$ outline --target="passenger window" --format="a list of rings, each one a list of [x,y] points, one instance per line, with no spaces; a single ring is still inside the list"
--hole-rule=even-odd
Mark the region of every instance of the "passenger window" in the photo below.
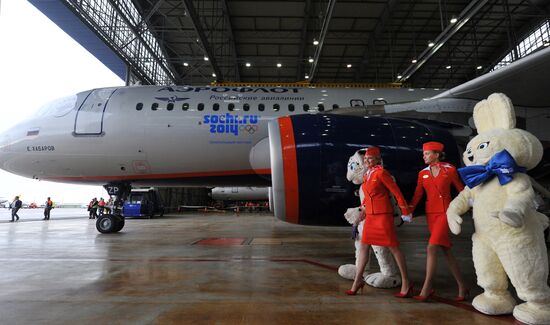
[[[275,111],[279,111],[280,109],[280,105],[278,104],[274,104],[273,107],[274,112]]]
[[[198,111],[203,111],[204,109],[204,104],[203,103],[199,103],[198,106]]]
[[[332,107],[334,109],[338,109],[339,107],[339,105],[337,104],[333,104]]]
[[[154,112],[155,111],[158,109],[159,104],[157,103],[153,103],[151,108]]]
[[[136,106],[136,110],[141,111],[143,107],[143,103],[138,103]]]
[[[243,105],[243,110],[245,111],[249,111],[250,107],[250,105],[246,103]]]
[[[229,103],[231,104],[228,104],[228,109],[229,111],[233,111],[235,106],[233,103]]]
[[[265,105],[263,104],[259,104],[258,107],[259,112],[260,111],[264,111],[265,109]]]
[[[294,112],[295,108],[294,104],[289,104],[288,106],[288,110],[292,112],[293,110]]]
[[[303,106],[303,110],[306,112],[309,111],[309,105],[308,104],[304,104]]]
[[[214,103],[213,105],[213,109],[214,111],[218,111],[219,109],[219,104],[218,103]]]
[[[168,111],[172,111],[174,107],[174,104],[172,103],[168,103],[167,108]]]
[[[324,105],[323,104],[319,104],[318,107],[318,111],[324,111]]]
[[[183,103],[182,105],[182,109],[183,111],[187,111],[189,108],[189,103]]]
[[[383,105],[387,104],[387,101],[383,99],[374,99],[373,101],[373,105]]]

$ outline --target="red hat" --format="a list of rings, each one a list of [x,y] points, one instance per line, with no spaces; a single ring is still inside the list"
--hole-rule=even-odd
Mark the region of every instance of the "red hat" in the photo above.
[[[443,152],[444,148],[444,146],[443,144],[439,142],[431,141],[432,142],[427,142],[423,144],[423,151],[434,151]]]
[[[380,149],[377,147],[368,147],[366,150],[365,155],[368,156],[373,156],[377,157],[381,156]]]

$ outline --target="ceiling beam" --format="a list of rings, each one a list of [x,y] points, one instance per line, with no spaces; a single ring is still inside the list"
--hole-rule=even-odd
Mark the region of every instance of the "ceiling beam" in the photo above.
[[[307,38],[307,34],[310,16],[311,6],[311,0],[306,0],[304,11],[304,16],[302,26],[300,47],[298,59],[298,65],[296,77],[296,81],[304,80],[304,73],[303,75],[304,67],[304,54],[306,45],[308,41]]]
[[[221,70],[218,65],[212,49],[203,28],[198,15],[195,8],[192,0],[182,0],[183,3],[187,11],[188,15],[191,20],[196,33],[197,33],[200,43],[205,55],[208,57],[210,64],[216,75],[216,81],[220,82],[224,80]]]
[[[470,2],[460,14],[456,23],[448,25],[441,34],[438,35],[434,41],[435,45],[424,50],[419,56],[416,63],[412,64],[403,72],[402,77],[396,80],[398,82],[406,81],[408,79],[417,71],[452,37],[488,2],[488,0],[475,0]]]
[[[336,0],[329,0],[329,1],[322,25],[321,32],[319,38],[319,42],[314,56],[314,60],[311,66],[309,74],[309,79],[310,81],[314,80],[315,74],[317,67],[321,54],[323,46],[330,22],[332,15],[336,2]]]
[[[233,30],[231,22],[231,14],[229,8],[227,4],[227,0],[221,0],[223,8],[223,14],[227,22],[227,31],[229,38],[229,42],[231,47],[232,57],[234,63],[235,75],[235,81],[239,82],[240,80],[239,64],[238,59],[236,47],[235,40],[233,33]]]

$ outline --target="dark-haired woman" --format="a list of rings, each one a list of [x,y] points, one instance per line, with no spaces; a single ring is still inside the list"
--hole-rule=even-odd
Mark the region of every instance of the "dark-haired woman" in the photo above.
[[[426,193],[426,216],[430,234],[427,250],[426,277],[421,291],[419,296],[414,296],[413,298],[420,301],[426,301],[434,292],[432,284],[436,269],[437,261],[437,250],[441,249],[445,256],[452,274],[456,281],[458,286],[458,295],[454,301],[464,301],[469,293],[466,287],[455,258],[450,251],[451,243],[449,237],[449,231],[446,214],[446,211],[451,201],[451,186],[452,184],[459,193],[464,187],[454,166],[448,163],[442,162],[444,158],[444,144],[437,142],[428,142],[423,144],[423,160],[429,166],[419,172],[417,184],[415,192],[409,207],[412,213],[423,196],[424,192]]]

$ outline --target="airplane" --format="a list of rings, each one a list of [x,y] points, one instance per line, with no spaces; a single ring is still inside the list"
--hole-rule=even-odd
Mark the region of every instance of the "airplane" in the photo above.
[[[268,187],[216,187],[211,189],[210,195],[213,200],[228,201],[256,201],[269,200]]]
[[[388,88],[327,88],[308,86],[271,86],[249,87],[245,85],[171,86],[134,86],[94,89],[63,98],[43,106],[29,119],[0,134],[0,168],[12,173],[35,179],[69,183],[102,185],[118,202],[128,195],[132,186],[247,186],[270,187],[275,217],[288,222],[313,225],[342,225],[346,223],[342,216],[346,208],[357,205],[357,199],[353,194],[356,188],[345,179],[347,159],[357,150],[372,145],[382,147],[384,165],[391,170],[406,197],[411,197],[418,170],[424,168],[421,156],[422,142],[436,140],[445,143],[448,161],[460,166],[457,137],[467,137],[471,131],[466,127],[474,104],[494,91],[504,89],[518,107],[517,114],[524,119],[527,129],[544,141],[550,140],[549,135],[543,127],[550,105],[542,95],[545,84],[536,71],[550,71],[549,47],[505,67],[449,90]],[[118,232],[124,227],[124,218],[116,213],[97,219],[96,228],[101,233]],[[456,120],[460,123],[450,123],[445,120]]]

